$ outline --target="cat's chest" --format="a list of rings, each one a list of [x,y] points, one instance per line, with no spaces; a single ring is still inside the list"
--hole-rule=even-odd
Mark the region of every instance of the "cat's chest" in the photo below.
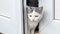
[[[29,26],[32,28],[37,26],[38,22],[29,22]]]

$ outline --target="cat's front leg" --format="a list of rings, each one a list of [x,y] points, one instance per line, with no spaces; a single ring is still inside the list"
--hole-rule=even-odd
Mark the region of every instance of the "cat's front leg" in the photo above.
[[[32,34],[30,33],[30,29],[29,27],[27,32],[29,33],[26,34]]]
[[[31,34],[34,34],[35,29],[32,29],[31,32]]]
[[[29,29],[28,34],[30,34],[30,30]]]

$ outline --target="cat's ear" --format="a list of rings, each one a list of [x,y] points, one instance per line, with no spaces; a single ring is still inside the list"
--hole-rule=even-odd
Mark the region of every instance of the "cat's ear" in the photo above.
[[[43,6],[38,8],[39,13],[42,13],[43,11]]]
[[[26,9],[30,10],[33,9],[29,6],[27,6]]]
[[[26,9],[28,12],[28,13],[32,12],[32,8],[29,6],[27,6]]]

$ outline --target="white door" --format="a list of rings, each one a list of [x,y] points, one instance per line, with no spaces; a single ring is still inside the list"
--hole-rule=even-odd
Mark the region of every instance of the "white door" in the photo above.
[[[0,32],[4,34],[20,34],[21,33],[20,30],[21,30],[20,28],[21,22],[20,24],[21,19],[20,21],[21,16],[20,18],[19,13],[21,15],[19,11],[22,11],[22,7],[19,6],[22,6],[21,2],[22,4],[22,0],[0,0]]]
[[[60,9],[59,6],[60,6],[59,2],[60,3],[60,1],[59,0],[45,0],[43,1],[44,2],[43,5],[44,5],[44,16],[43,16],[43,19],[41,20],[39,28],[40,29],[39,32],[40,32],[40,34],[60,34],[60,20],[59,19],[60,19],[60,13],[59,10]],[[54,2],[55,2],[55,3]],[[54,6],[55,5],[55,6]],[[55,8],[54,7],[55,7]],[[55,9],[55,10],[54,10]]]

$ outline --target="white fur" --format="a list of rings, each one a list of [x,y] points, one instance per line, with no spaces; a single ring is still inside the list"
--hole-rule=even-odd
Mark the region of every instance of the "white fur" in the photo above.
[[[34,9],[32,13],[28,13],[28,24],[29,28],[28,26],[29,30],[28,28],[28,34],[34,34],[35,29],[37,25],[41,19],[42,18],[42,14],[40,14],[36,12],[35,13]]]

